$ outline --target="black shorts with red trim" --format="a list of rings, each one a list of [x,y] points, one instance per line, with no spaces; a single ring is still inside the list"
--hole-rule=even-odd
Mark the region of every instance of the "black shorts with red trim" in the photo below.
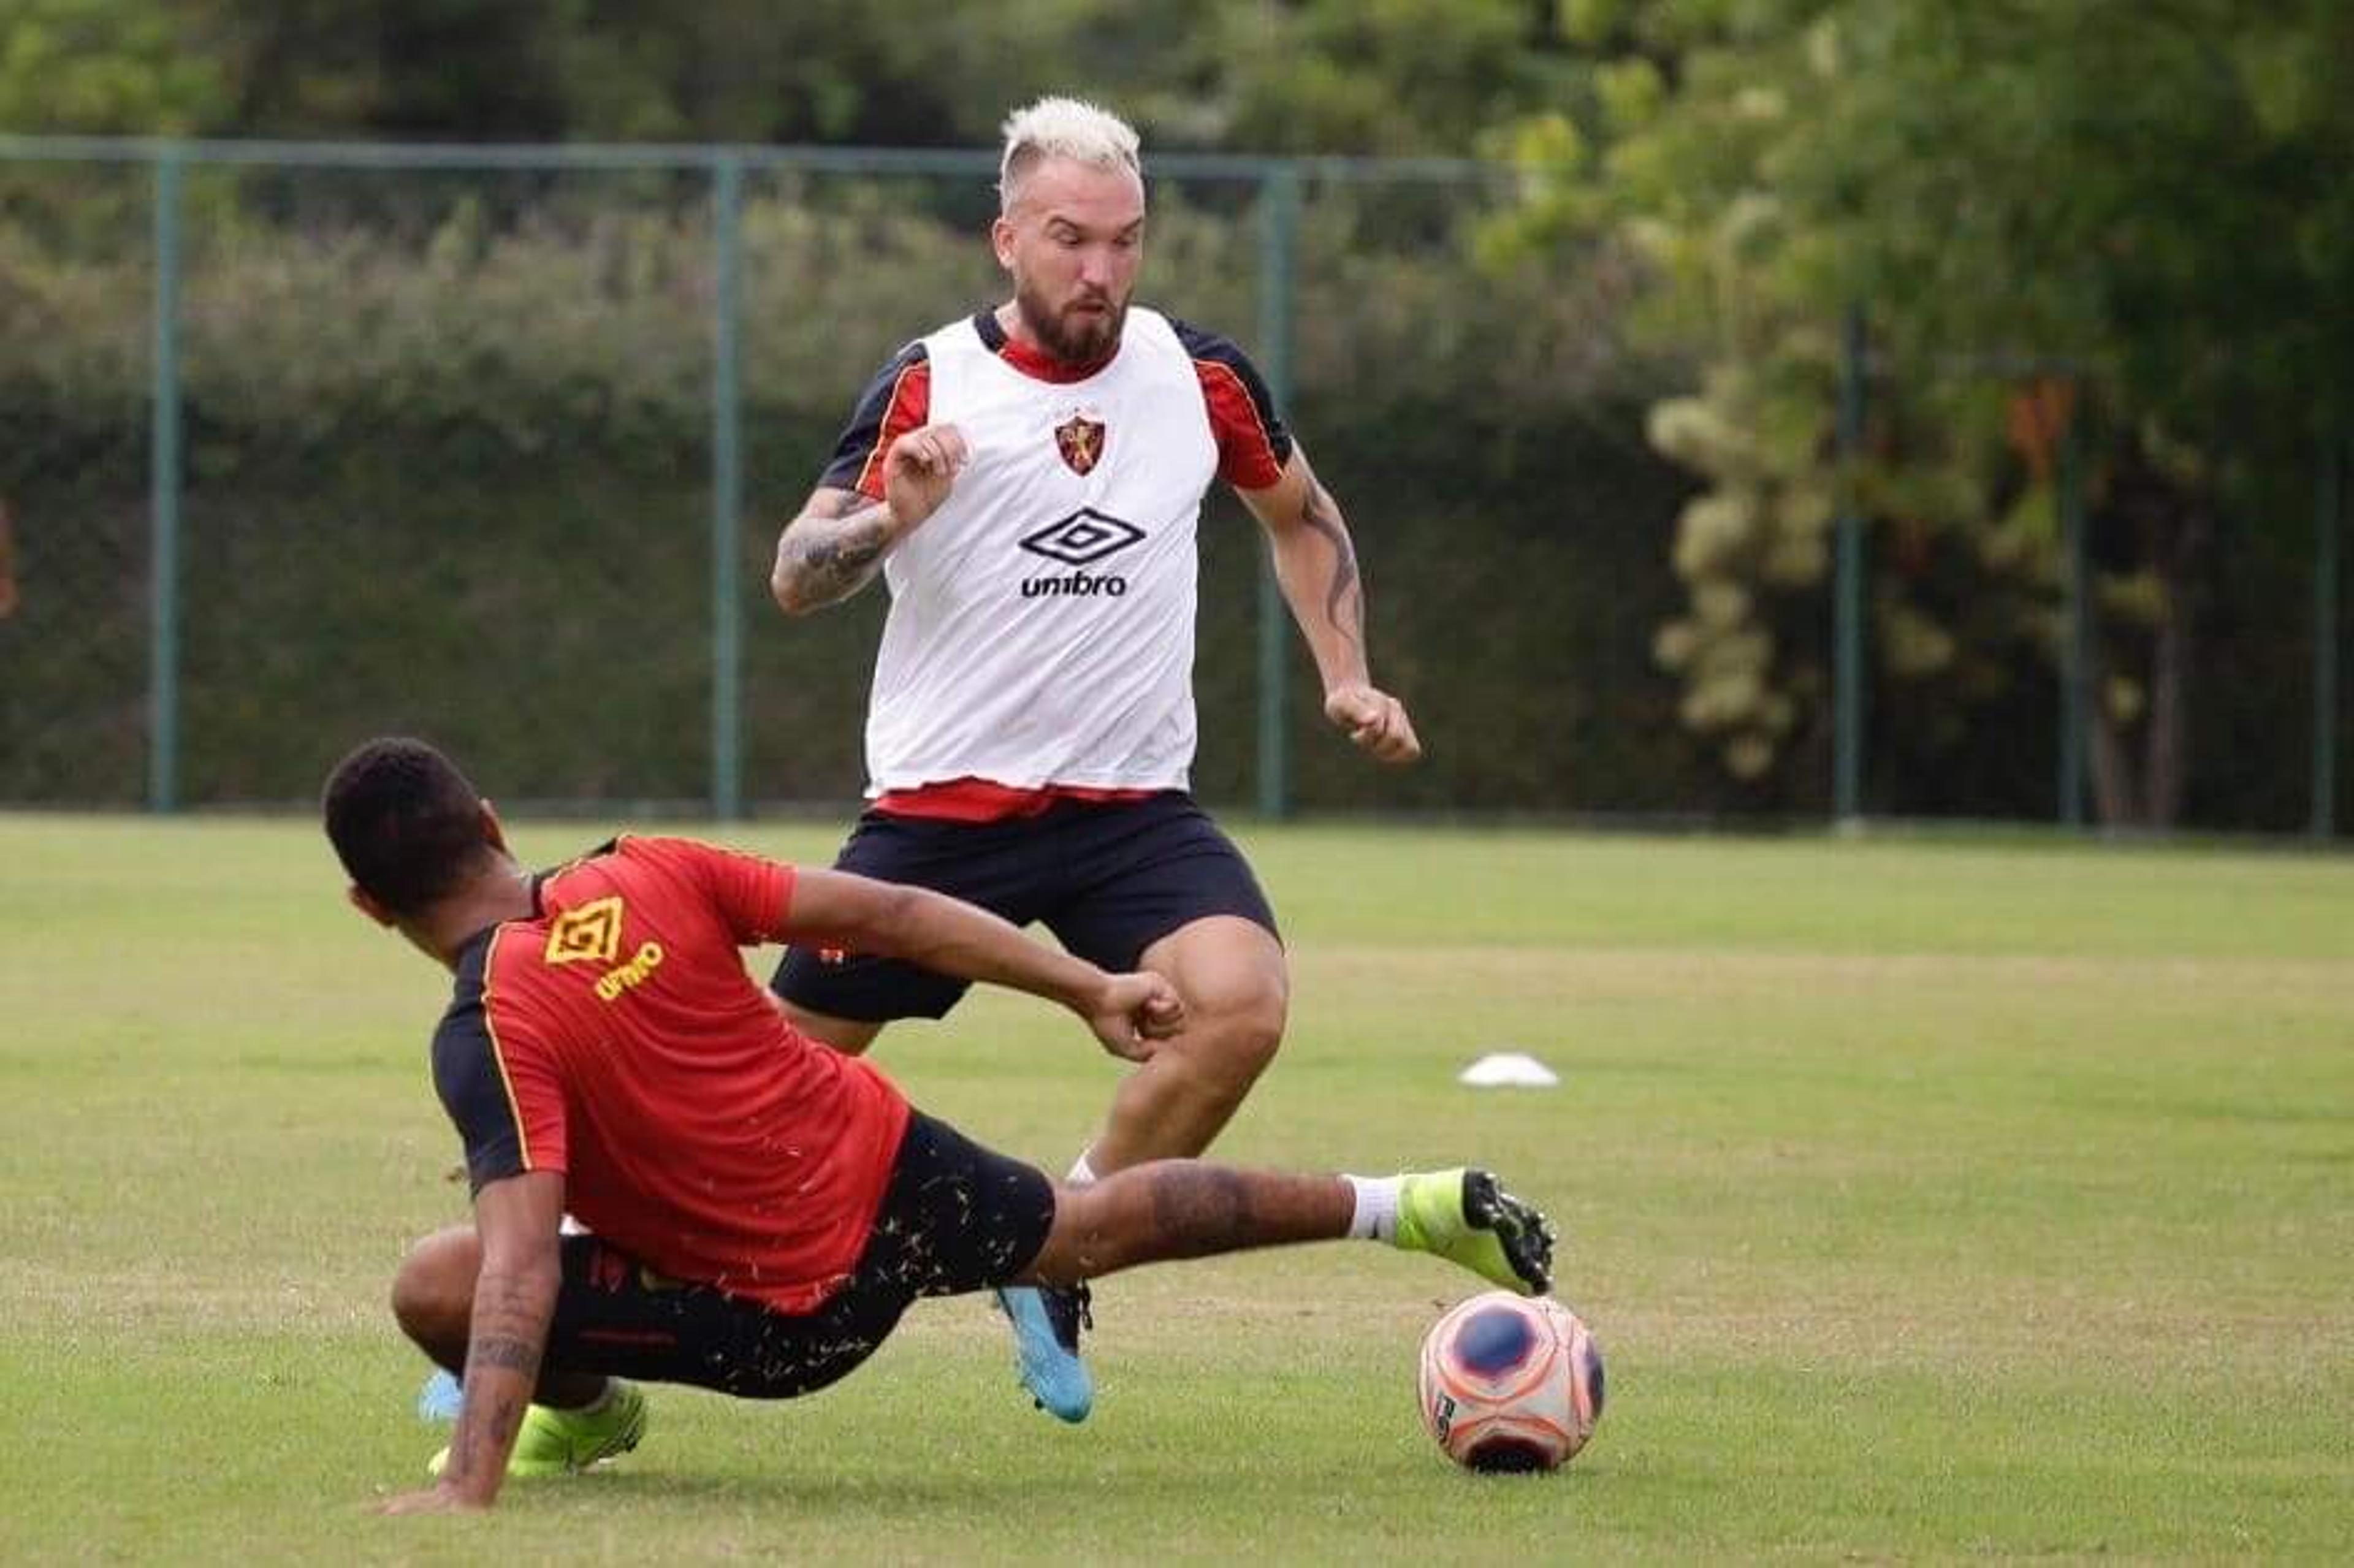
[[[562,1243],[563,1279],[545,1360],[549,1368],[690,1384],[740,1397],[779,1400],[816,1391],[847,1374],[878,1348],[916,1298],[990,1288],[1020,1277],[1045,1242],[1055,1213],[1054,1185],[1042,1171],[975,1144],[944,1123],[913,1112],[871,1233],[848,1284],[810,1313],[794,1314],[707,1285],[663,1279],[618,1247],[594,1235],[569,1235]]]
[[[1035,815],[975,823],[865,812],[838,857],[834,869],[945,893],[990,910],[1017,926],[1044,923],[1066,949],[1111,971],[1130,971],[1150,944],[1195,920],[1213,916],[1238,916],[1279,937],[1271,907],[1242,853],[1186,792],[1163,790],[1132,801],[1060,800]],[[969,989],[968,982],[895,959],[797,948],[788,950],[770,984],[775,993],[807,1012],[862,1022],[943,1017]]]

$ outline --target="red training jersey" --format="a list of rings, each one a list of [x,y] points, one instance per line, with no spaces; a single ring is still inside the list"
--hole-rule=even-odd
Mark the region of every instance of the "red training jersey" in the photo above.
[[[489,927],[460,951],[454,999],[432,1042],[436,1089],[462,1138],[473,1187],[531,1171],[565,1173],[567,1210],[590,1230],[666,1276],[711,1285],[796,1313],[809,1311],[843,1285],[866,1242],[909,1118],[905,1097],[864,1060],[829,1049],[791,1028],[746,971],[738,948],[779,939],[794,885],[790,867],[681,839],[626,837],[535,881],[534,915]]]

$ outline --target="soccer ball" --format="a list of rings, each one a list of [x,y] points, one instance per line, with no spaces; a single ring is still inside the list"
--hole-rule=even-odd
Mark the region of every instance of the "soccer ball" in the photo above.
[[[1586,1445],[1603,1408],[1606,1386],[1600,1352],[1585,1323],[1569,1308],[1548,1298],[1526,1298],[1499,1289],[1469,1298],[1448,1310],[1428,1332],[1422,1346],[1418,1386],[1424,1425],[1448,1456],[1465,1467],[1482,1472],[1546,1471],[1562,1467]]]

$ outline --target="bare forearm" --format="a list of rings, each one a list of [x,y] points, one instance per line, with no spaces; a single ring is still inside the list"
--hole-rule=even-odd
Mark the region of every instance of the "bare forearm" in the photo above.
[[[830,498],[793,520],[779,537],[771,580],[772,597],[787,614],[801,614],[843,600],[873,580],[897,533],[888,505],[854,493]]]
[[[1104,977],[1095,966],[1030,939],[1010,923],[984,910],[921,888],[895,887],[888,908],[854,936],[852,945],[859,950],[903,959],[940,973],[1018,990],[1084,1012]]]
[[[440,1484],[472,1504],[486,1505],[495,1497],[505,1472],[522,1420],[536,1386],[560,1276],[553,1267],[502,1268],[486,1265],[477,1282],[463,1381],[463,1402]]]
[[[1355,552],[1347,525],[1330,493],[1311,479],[1296,518],[1269,535],[1278,583],[1309,645],[1326,689],[1368,680],[1363,632],[1364,600]]]

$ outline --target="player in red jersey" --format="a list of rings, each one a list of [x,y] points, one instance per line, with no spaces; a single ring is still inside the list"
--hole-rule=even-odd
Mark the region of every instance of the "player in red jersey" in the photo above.
[[[941,895],[832,871],[802,870],[680,839],[623,838],[547,874],[527,874],[508,853],[498,817],[447,758],[421,741],[378,738],[345,757],[327,780],[323,814],[357,907],[454,971],[456,994],[432,1041],[435,1086],[464,1143],[476,1220],[423,1240],[403,1262],[392,1296],[400,1326],[439,1364],[462,1373],[463,1404],[432,1489],[392,1499],[387,1512],[488,1507],[507,1474],[575,1470],[635,1447],[645,1427],[646,1400],[624,1377],[693,1383],[747,1398],[788,1398],[829,1385],[874,1352],[915,1298],[1030,1283],[1069,1285],[1140,1263],[1354,1235],[1433,1254],[1527,1294],[1549,1287],[1552,1228],[1484,1171],[1461,1170],[1374,1179],[1242,1171],[1186,1159],[1147,1162],[1084,1186],[1060,1185],[917,1111],[875,1067],[799,1033],[745,972],[739,948],[764,942],[844,943],[1062,1002],[1116,1055],[1146,1061],[1184,1025],[1174,987],[1156,973],[1115,974],[1029,939],[1002,919]],[[567,1209],[586,1234],[559,1234]]]

